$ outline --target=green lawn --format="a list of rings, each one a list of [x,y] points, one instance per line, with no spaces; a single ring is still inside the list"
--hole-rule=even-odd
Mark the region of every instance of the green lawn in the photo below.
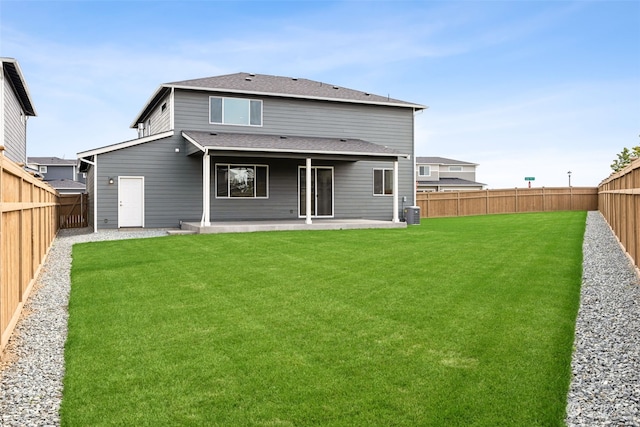
[[[64,392],[61,413],[63,426],[127,425],[266,426],[367,426],[371,425],[542,426],[563,425],[575,321],[579,302],[585,212],[558,212],[548,213],[429,219],[407,229],[282,232],[178,236],[74,245]]]

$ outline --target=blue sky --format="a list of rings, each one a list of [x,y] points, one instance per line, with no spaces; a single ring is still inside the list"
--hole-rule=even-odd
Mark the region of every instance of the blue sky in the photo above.
[[[72,1],[0,0],[0,56],[17,58],[25,77],[38,114],[28,125],[28,155],[75,158],[75,153],[135,138],[137,133],[128,127],[160,84],[242,71],[313,79],[430,106],[416,117],[416,155],[438,156],[478,163],[477,180],[493,188],[525,187],[524,176],[535,176],[534,187],[566,186],[572,170],[572,186],[594,186],[609,175],[611,162],[624,147],[640,146],[640,0],[563,1],[402,1],[194,1]]]

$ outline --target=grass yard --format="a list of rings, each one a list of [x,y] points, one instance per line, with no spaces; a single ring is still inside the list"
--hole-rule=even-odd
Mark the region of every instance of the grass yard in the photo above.
[[[73,248],[72,284],[63,399],[61,410],[62,426],[127,425],[266,426],[419,426],[563,426],[575,322],[579,301],[585,211],[548,213],[429,219],[407,229],[282,232],[180,236],[80,244]]]

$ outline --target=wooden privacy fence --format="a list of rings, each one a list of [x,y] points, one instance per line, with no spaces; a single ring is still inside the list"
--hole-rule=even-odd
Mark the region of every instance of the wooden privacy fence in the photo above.
[[[637,267],[640,266],[640,159],[636,159],[632,163],[622,170],[613,174],[599,185],[599,209],[602,214]]]
[[[416,193],[416,205],[420,207],[420,215],[425,218],[434,217],[460,216],[511,213],[538,212],[568,210],[598,210],[598,189],[594,187],[566,187],[562,188],[537,188],[465,191],[455,192],[436,192]]]
[[[34,177],[4,156],[0,148],[0,205],[1,209],[0,232],[0,353],[3,351],[19,317],[22,307],[32,288],[42,263],[57,232],[58,193],[46,183]]]
[[[88,226],[88,196],[87,192],[82,194],[61,194],[59,197],[59,226],[61,229],[70,228],[80,228]]]

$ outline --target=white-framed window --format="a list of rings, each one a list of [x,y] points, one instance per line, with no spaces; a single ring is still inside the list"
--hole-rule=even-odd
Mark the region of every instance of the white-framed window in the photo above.
[[[393,169],[373,169],[373,195],[393,195]]]
[[[463,171],[463,167],[461,166],[449,166],[448,168],[449,172],[461,172]]]
[[[262,126],[262,100],[258,100],[243,98],[217,97],[209,96],[210,109],[209,120],[211,124],[241,125],[248,126]]]
[[[430,176],[431,174],[430,170],[430,166],[426,165],[420,165],[419,168],[419,176]]]
[[[216,198],[268,198],[268,166],[264,165],[219,164],[216,164],[215,168],[216,184]]]
[[[47,173],[47,168],[48,170],[47,166],[39,166],[39,173]]]

